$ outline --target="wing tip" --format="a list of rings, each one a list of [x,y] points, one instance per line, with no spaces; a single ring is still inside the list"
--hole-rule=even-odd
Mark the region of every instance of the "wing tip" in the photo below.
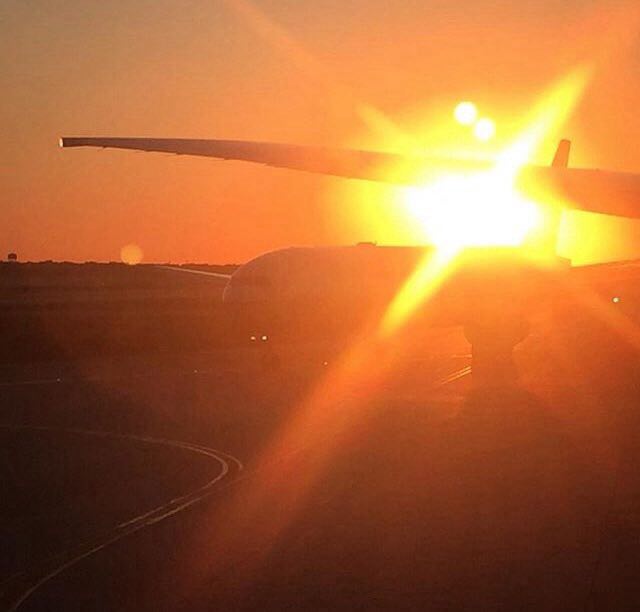
[[[78,138],[72,137],[64,137],[64,136],[59,138],[59,147],[62,148],[66,148],[70,147],[78,145],[77,144]]]

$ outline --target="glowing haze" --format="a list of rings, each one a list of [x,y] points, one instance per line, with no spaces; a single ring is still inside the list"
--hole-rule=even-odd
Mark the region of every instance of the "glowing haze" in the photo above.
[[[574,140],[572,164],[639,171],[636,144],[640,137],[640,117],[635,111],[640,92],[637,2],[542,0],[525,4],[485,0],[388,4],[384,0],[324,1],[314,2],[227,0],[223,2],[133,1],[129,3],[7,1],[1,7],[0,34],[3,139],[0,143],[3,218],[0,247],[25,259],[118,260],[134,244],[146,261],[243,261],[265,250],[293,244],[331,244],[373,240],[383,243],[417,243],[429,238],[445,243],[452,238],[446,216],[426,222],[426,193],[412,195],[377,184],[313,176],[238,163],[110,151],[60,151],[55,144],[62,134],[210,137],[249,139],[405,151],[409,149],[496,158],[518,140],[531,122],[529,110],[552,84],[579,65],[594,65],[593,77],[573,115],[549,128],[529,153],[539,162],[548,162],[560,137]],[[574,214],[564,223],[563,249],[580,259],[639,256],[640,229],[637,223]],[[516,240],[538,217],[525,201],[500,213],[501,198],[493,199],[499,221],[481,231],[485,240]],[[444,200],[458,202],[467,188],[448,181],[425,188]],[[460,101],[474,103],[459,115],[453,113]],[[487,186],[484,180],[470,188],[481,194]]]
[[[590,71],[584,68],[575,70],[550,90],[532,112],[530,123],[514,142],[498,155],[494,167],[489,170],[468,175],[447,175],[427,185],[406,189],[405,204],[409,212],[422,223],[428,241],[437,247],[435,254],[428,253],[391,302],[381,323],[380,331],[383,336],[388,336],[399,328],[438,288],[447,275],[451,263],[463,248],[473,246],[520,246],[537,232],[543,236],[546,228],[544,222],[550,208],[562,204],[545,194],[531,189],[531,194],[521,191],[516,182],[523,165],[534,155],[548,133],[564,122],[574,109],[587,84]],[[458,104],[454,116],[462,125],[473,125],[471,106],[464,106],[465,113]],[[546,254],[535,251],[531,243],[528,253],[533,257]],[[557,240],[553,233],[551,240]]]
[[[545,95],[535,109],[530,124],[514,142],[498,154],[494,168],[485,172],[468,175],[449,175],[431,184],[407,189],[405,199],[408,212],[423,225],[426,241],[449,250],[466,246],[521,245],[531,232],[539,230],[544,218],[540,204],[557,204],[543,198],[544,194],[537,194],[542,201],[536,201],[516,188],[516,180],[523,165],[533,158],[549,133],[555,132],[566,120],[577,104],[587,84],[588,72],[585,68],[573,72]],[[462,113],[464,120],[471,116],[470,111]]]

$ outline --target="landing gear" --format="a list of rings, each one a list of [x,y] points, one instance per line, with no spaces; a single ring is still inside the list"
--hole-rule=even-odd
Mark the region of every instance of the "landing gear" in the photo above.
[[[518,248],[496,248],[466,249],[461,256],[452,292],[457,299],[455,306],[456,315],[464,327],[465,334],[472,347],[472,374],[475,387],[513,387],[517,382],[518,376],[513,357],[513,348],[527,336],[529,330],[528,319],[555,295],[560,282],[569,268],[568,261],[555,257],[531,257],[528,251]]]
[[[492,317],[487,319],[470,322],[465,325],[465,335],[472,347],[472,373],[474,386],[490,388],[511,387],[517,383],[518,374],[513,357],[513,351],[516,345],[528,335],[529,328],[528,323],[524,317],[516,316],[498,320]]]

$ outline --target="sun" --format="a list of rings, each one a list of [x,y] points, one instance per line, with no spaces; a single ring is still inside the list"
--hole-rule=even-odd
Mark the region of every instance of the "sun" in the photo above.
[[[540,226],[542,219],[541,212],[535,203],[524,198],[499,176],[488,173],[475,175],[446,177],[427,187],[408,188],[405,195],[405,203],[410,214],[423,225],[429,242],[438,247],[447,249],[474,246],[517,246],[523,243],[526,237]]]
[[[531,184],[530,175],[522,171],[528,163],[550,160],[551,145],[565,135],[560,129],[580,99],[592,73],[591,66],[578,66],[556,82],[528,107],[516,123],[492,109],[462,131],[454,112],[463,102],[452,108],[449,100],[419,113],[407,115],[403,120],[421,140],[410,147],[401,139],[390,138],[386,144],[364,138],[348,143],[355,148],[386,149],[406,156],[406,166],[392,167],[389,172],[421,173],[416,161],[421,154],[445,161],[441,166],[426,173],[428,177],[424,183],[409,187],[381,184],[369,181],[348,181],[332,183],[326,193],[331,222],[340,240],[350,241],[371,240],[383,244],[406,245],[436,245],[449,251],[454,247],[461,250],[468,246],[524,246],[535,260],[542,259],[540,249],[551,245],[550,209],[565,204],[556,193],[548,193],[544,185]],[[494,137],[490,143],[480,143],[472,132],[477,124],[490,116],[500,127],[500,137]],[[455,164],[447,166],[448,159],[463,159],[471,162],[465,171]],[[478,159],[481,170],[472,173],[469,169]]]
[[[405,189],[403,199],[405,207],[412,220],[423,228],[426,241],[448,250],[476,246],[519,246],[524,244],[529,236],[544,230],[545,206],[554,203],[552,194],[543,194],[531,186],[525,191],[518,186],[520,171],[539,147],[541,142],[561,124],[575,106],[587,83],[590,72],[587,68],[579,68],[563,79],[545,95],[533,110],[528,126],[511,144],[500,152],[492,168],[476,173],[449,173],[425,185]],[[489,140],[495,134],[495,123],[487,118],[480,118],[474,125],[475,136],[480,140]]]

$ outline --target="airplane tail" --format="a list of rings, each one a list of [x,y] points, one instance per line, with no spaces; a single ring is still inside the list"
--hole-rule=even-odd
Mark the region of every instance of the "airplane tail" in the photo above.
[[[559,143],[557,148],[551,165],[555,168],[567,168],[568,166],[569,159],[571,147],[571,141],[566,139],[562,139]]]
[[[553,204],[549,204],[543,208],[543,230],[533,237],[531,246],[542,255],[546,257],[556,257],[557,253],[558,239],[561,221],[562,221],[562,209],[558,206]],[[571,146],[571,141],[566,139],[561,139],[557,147],[551,165],[552,168],[563,169],[568,168]]]
[[[551,204],[548,208],[548,230],[550,255],[556,256],[557,252],[560,227],[562,220],[563,211],[561,207],[557,205]],[[552,168],[560,168],[565,169],[569,167],[569,162],[571,147],[571,141],[567,139],[561,139],[558,145],[552,163]]]

